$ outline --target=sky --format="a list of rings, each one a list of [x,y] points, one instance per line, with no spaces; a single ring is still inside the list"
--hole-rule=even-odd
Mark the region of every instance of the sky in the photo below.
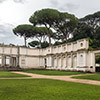
[[[67,12],[75,15],[76,17],[81,18],[89,14],[92,14],[98,11],[100,11],[100,0],[0,0],[0,43],[9,44],[11,43],[17,45],[23,45],[24,43],[23,38],[15,36],[12,31],[13,27],[14,29],[17,25],[24,24],[30,24],[28,20],[29,20],[30,17],[35,11],[40,10],[46,8],[51,8],[56,9],[62,12]],[[29,39],[28,41],[33,41]]]

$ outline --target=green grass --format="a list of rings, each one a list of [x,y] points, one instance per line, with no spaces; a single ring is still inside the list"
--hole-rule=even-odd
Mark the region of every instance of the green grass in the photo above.
[[[83,72],[77,72],[65,71],[60,71],[48,70],[25,70],[27,71],[22,71],[24,72],[36,74],[47,75],[63,75],[61,76],[66,75],[71,75],[84,74]]]
[[[14,73],[3,71],[1,71],[0,74],[0,78],[6,78],[19,77],[29,77],[31,76],[23,75],[22,75]]]
[[[82,79],[95,80],[100,81],[100,74],[96,74],[94,75],[95,74],[91,75],[79,76],[74,77],[72,78]]]
[[[100,86],[91,85],[76,83],[61,81],[57,80],[45,79],[21,79],[17,80],[16,79],[12,80],[0,80],[0,100],[100,100]]]

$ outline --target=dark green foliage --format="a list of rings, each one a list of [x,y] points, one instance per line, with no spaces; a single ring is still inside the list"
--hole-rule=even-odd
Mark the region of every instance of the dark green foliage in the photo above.
[[[93,14],[88,15],[83,18],[80,19],[81,23],[84,23],[91,27],[95,29],[98,27],[99,27],[100,23],[100,11],[97,12]]]
[[[33,30],[33,26],[32,25],[24,24],[23,25],[19,25],[15,28],[13,30],[14,34],[18,36],[24,37],[25,45],[26,47],[26,42],[27,38],[31,37],[32,35]]]
[[[33,47],[39,47],[39,42],[37,41],[33,41],[27,44],[30,46]]]
[[[45,41],[41,43],[41,48],[45,48],[49,47],[49,43],[46,41]]]
[[[89,47],[90,45],[89,50],[96,49],[100,49],[100,12],[95,13],[90,15],[87,15],[87,16],[81,19],[80,20],[77,28],[75,32],[74,31],[74,35],[72,41],[73,41],[84,38],[89,38],[89,43],[90,41],[89,45]]]
[[[46,28],[48,24],[50,28],[51,25],[52,27],[52,25],[55,21],[59,19],[59,11],[58,11],[54,9],[41,9],[43,10],[39,10],[34,13],[30,18],[29,20],[32,24],[33,22],[33,25],[38,25],[36,24],[41,25],[46,25]]]
[[[44,25],[47,30],[47,35],[49,39],[49,46],[51,46],[51,37],[52,33],[51,35],[50,30],[53,24],[55,24],[55,23],[59,18],[59,11],[58,11],[54,9],[43,9],[38,11],[37,11],[31,16],[29,20],[34,26],[39,25]]]
[[[25,36],[26,38],[30,37],[30,36],[33,31],[32,28],[33,30],[33,26],[32,25],[24,24],[22,25],[20,25],[13,29],[14,34],[18,36],[18,35],[21,36]]]
[[[45,48],[49,47],[49,43],[46,41],[40,43],[39,41],[33,41],[29,43],[28,44],[32,47],[41,48]],[[40,47],[40,45],[41,45],[41,46]]]
[[[98,64],[100,64],[100,54],[99,54],[95,56],[96,62]]]
[[[33,37],[35,34],[35,37],[38,37],[47,36],[48,32],[47,28],[43,27],[34,27],[33,30]],[[49,30],[50,34],[52,35],[53,34],[52,30]]]
[[[63,44],[61,43],[63,42],[56,41],[53,45],[55,46]]]
[[[67,42],[69,35],[74,33],[74,31],[78,24],[78,20],[74,15],[66,13],[61,13],[60,11],[60,17],[56,23],[55,22],[54,28],[57,32],[56,33],[60,38],[62,40]]]
[[[84,38],[89,38],[93,39],[93,28],[88,26],[89,25],[79,23],[76,31],[75,30],[74,38],[73,36],[74,40],[76,40]]]
[[[77,26],[78,22],[78,20],[74,15],[66,13],[59,12],[58,10],[52,9],[43,9],[38,11],[37,11],[31,16],[29,20],[34,26],[39,25],[44,25],[47,29],[48,30],[47,35],[49,39],[49,46],[51,46],[51,38],[55,39],[59,40],[57,39],[64,41],[65,39],[66,43],[70,33],[73,34],[73,32]],[[52,34],[50,34],[50,29],[53,29],[57,32],[55,32]]]

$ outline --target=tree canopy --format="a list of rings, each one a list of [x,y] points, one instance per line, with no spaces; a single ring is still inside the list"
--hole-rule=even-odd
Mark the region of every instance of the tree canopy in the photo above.
[[[90,43],[90,47],[95,49],[100,48],[100,11],[96,12],[96,13],[85,16],[84,18],[78,19],[75,15],[67,13],[68,12],[61,12],[55,9],[51,9],[47,8],[48,9],[42,9],[34,12],[33,14],[29,19],[29,21],[32,25],[27,24],[19,25],[15,28],[13,30],[14,34],[18,36],[24,37],[25,43],[25,47],[26,45],[26,41],[29,37],[30,38],[34,40],[28,44],[31,45],[29,46],[41,48],[48,47],[48,42],[46,41],[49,41],[49,46],[54,45],[58,45],[67,42],[73,41],[84,38],[89,38]],[[56,42],[51,42],[54,40]],[[71,39],[70,37],[71,35]]]
[[[59,11],[58,11],[54,9],[41,9],[43,10],[39,10],[34,13],[30,18],[29,20],[34,26],[39,25],[44,25],[48,32],[47,31],[47,35],[49,40],[49,46],[51,46],[51,36],[50,29],[52,28],[53,24],[55,24],[57,20],[58,20],[60,15]]]
[[[27,38],[31,37],[33,30],[33,26],[32,25],[24,24],[23,25],[19,25],[15,28],[13,30],[14,34],[18,36],[24,37],[25,46],[26,46],[26,42]]]

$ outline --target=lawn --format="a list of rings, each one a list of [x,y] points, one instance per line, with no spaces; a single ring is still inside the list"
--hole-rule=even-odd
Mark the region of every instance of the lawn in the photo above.
[[[82,79],[95,80],[100,81],[100,74],[96,74],[94,75],[95,74],[91,75],[79,76],[74,77],[72,78]]]
[[[65,71],[61,71],[49,70],[24,70],[26,71],[22,71],[24,72],[36,74],[47,75],[63,75],[61,76],[66,75],[71,75],[84,74],[83,72],[77,72]]]
[[[0,71],[0,78],[6,78],[19,77],[29,77],[31,76],[17,74],[5,71]]]
[[[0,100],[100,100],[100,86],[91,85],[76,83],[61,81],[57,80],[45,79],[23,79],[15,80],[17,79],[12,80],[13,79],[9,80],[0,80]]]

